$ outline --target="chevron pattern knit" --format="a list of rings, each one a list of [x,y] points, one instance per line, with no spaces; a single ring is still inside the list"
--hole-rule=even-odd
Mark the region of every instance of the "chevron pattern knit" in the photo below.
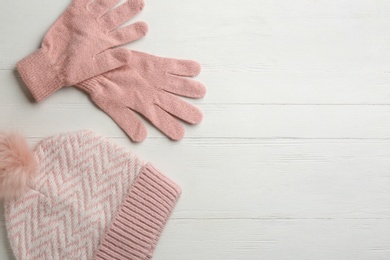
[[[149,259],[160,234],[180,194],[180,189],[166,177],[159,173],[151,166],[144,163],[134,155],[87,131],[70,134],[66,134],[44,140],[35,148],[35,155],[39,164],[38,176],[24,196],[5,202],[7,230],[12,249],[17,259],[94,259],[107,231],[107,236],[119,233],[115,230],[119,224],[123,229],[121,234],[129,237],[128,248],[118,255],[109,243],[99,250],[100,259]],[[125,218],[130,228],[123,227],[121,218]],[[128,216],[122,212],[131,210]],[[150,241],[143,244],[139,241]],[[126,254],[132,256],[124,258]],[[126,241],[126,236],[121,239]]]

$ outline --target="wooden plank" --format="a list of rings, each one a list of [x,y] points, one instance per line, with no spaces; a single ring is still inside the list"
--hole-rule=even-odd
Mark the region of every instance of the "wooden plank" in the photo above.
[[[119,138],[113,141],[132,150],[143,159],[150,162],[181,185],[183,194],[173,215],[174,218],[186,219],[191,218],[201,219],[206,218],[259,218],[264,219],[347,218],[351,219],[390,218],[390,193],[388,192],[390,184],[390,159],[390,140],[269,140],[185,140],[179,144],[157,139],[149,139],[141,145],[130,144],[126,139]],[[36,143],[39,139],[33,138],[31,143]]]
[[[260,138],[264,139],[291,138],[319,139],[328,138],[338,139],[343,138],[390,138],[390,106],[384,105],[367,106],[363,105],[287,105],[227,104],[215,105],[199,104],[199,108],[204,112],[204,121],[198,126],[186,126],[186,138]],[[125,135],[109,117],[86,100],[86,104],[62,104],[42,103],[38,105],[25,102],[18,105],[5,103],[0,111],[0,126],[11,129],[24,129],[29,136],[43,137],[61,131],[67,131],[81,129],[92,129],[110,137],[124,137]],[[149,125],[148,128],[150,137],[163,137],[163,135]]]
[[[136,18],[149,22],[151,30],[147,38],[132,44],[132,48],[167,56],[195,58],[201,61],[206,71],[266,71],[270,69],[309,71],[388,71],[390,53],[388,47],[390,40],[387,25],[386,12],[375,6],[372,1],[364,0],[351,2],[345,1],[318,1],[314,3],[304,0],[290,2],[285,0],[275,5],[273,1],[239,0],[224,1],[222,5],[217,1],[178,1],[173,0],[162,3],[148,3],[144,13]],[[0,31],[8,40],[0,51],[1,60],[0,69],[13,69],[16,62],[36,49],[46,31],[69,2],[64,0],[53,3],[46,0],[41,0],[33,5],[22,5],[20,1],[6,1],[0,14],[5,20]],[[14,10],[18,10],[18,15],[5,15]],[[174,43],[181,48],[172,47]],[[29,30],[24,29],[29,25]]]
[[[183,195],[173,216],[181,218],[336,218],[388,218],[390,214],[390,195],[388,191],[390,184],[390,160],[389,141],[377,140],[299,140],[295,141],[283,140],[186,140],[180,144],[168,143],[164,140],[148,140],[141,145],[134,146],[119,138],[118,143],[127,146],[144,159],[150,161],[180,184],[183,189]],[[157,147],[165,147],[163,154]]]
[[[228,260],[243,259],[253,260],[262,259],[315,259],[324,260],[331,259],[384,260],[388,259],[390,248],[390,239],[388,235],[390,231],[389,219],[375,219],[360,220],[348,219],[321,219],[289,220],[229,219],[207,219],[185,220],[171,219],[168,224],[157,246],[154,259],[161,260],[168,260],[183,259],[183,255],[190,260],[206,259],[215,260],[224,259]],[[5,260],[12,259],[10,249],[0,244],[0,257]],[[2,233],[4,229],[0,226]]]
[[[186,255],[186,259],[225,259],[229,260],[242,259],[254,260],[263,259],[318,259],[322,260],[333,259],[357,259],[361,260],[382,259],[388,259],[390,247],[390,240],[388,234],[390,230],[389,220],[290,220],[277,221],[271,220],[214,220],[187,220],[171,221],[157,248],[156,259],[164,260],[173,259],[182,259],[182,255]]]
[[[353,72],[349,73],[339,72],[306,72],[272,71],[261,73],[242,72],[226,73],[221,71],[211,72],[206,71],[195,79],[202,82],[209,88],[206,97],[202,100],[190,101],[194,103],[217,104],[328,104],[390,104],[390,74],[386,72]],[[22,104],[28,102],[31,96],[21,78],[15,71],[10,70],[0,71],[0,103]],[[87,102],[87,97],[73,88],[63,88],[42,102],[57,104],[57,103],[70,104]]]

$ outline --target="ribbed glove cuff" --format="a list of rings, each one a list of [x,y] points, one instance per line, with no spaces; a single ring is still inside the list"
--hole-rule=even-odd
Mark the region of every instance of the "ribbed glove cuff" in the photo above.
[[[66,84],[60,77],[58,72],[52,62],[49,56],[45,53],[43,49],[38,49],[37,51],[28,56],[17,63],[17,69],[23,80],[29,89],[33,96],[36,101],[39,102]]]
[[[85,92],[91,96],[93,93],[96,87],[101,85],[101,81],[104,77],[100,75],[94,77],[84,81],[76,84],[75,87]]]

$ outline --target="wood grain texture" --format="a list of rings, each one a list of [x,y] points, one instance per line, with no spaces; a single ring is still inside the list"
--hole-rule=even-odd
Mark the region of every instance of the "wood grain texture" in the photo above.
[[[85,95],[72,88],[64,88],[40,104],[34,104],[15,68],[16,62],[37,48],[45,32],[70,2],[70,0],[0,1],[0,130],[18,130],[25,134],[33,147],[41,138],[64,131],[91,129],[132,150],[176,180],[183,189],[183,195],[159,243],[154,259],[161,260],[190,259],[232,260],[283,259],[366,260],[390,258],[390,2],[383,0],[280,0],[182,0],[146,1],[145,11],[134,20],[144,20],[151,26],[148,36],[127,47],[162,56],[199,60],[204,71],[197,78],[208,87],[205,99],[192,101],[204,111],[204,121],[198,126],[186,126],[186,138],[180,142],[171,142],[148,124],[149,139],[140,144],[131,143],[110,118],[96,108]],[[2,208],[0,214],[0,259],[13,259],[6,235]]]

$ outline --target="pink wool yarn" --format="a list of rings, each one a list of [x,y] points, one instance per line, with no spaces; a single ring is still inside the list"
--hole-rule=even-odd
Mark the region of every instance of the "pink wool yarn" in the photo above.
[[[197,108],[182,100],[178,96],[193,98],[202,98],[206,92],[204,85],[189,78],[199,74],[201,67],[196,61],[157,57],[146,53],[131,51],[132,55],[131,59],[126,66],[111,71],[77,84],[76,86],[89,94],[93,102],[111,117],[127,134],[134,141],[143,141],[147,134],[146,127],[134,112],[142,115],[157,128],[170,138],[174,140],[180,140],[184,135],[184,128],[179,120],[192,124],[200,123],[202,119],[202,112]]]
[[[110,12],[110,9],[121,0],[98,0],[94,1],[88,0],[74,0],[67,9],[51,27],[45,36],[40,49],[17,63],[17,68],[24,81],[35,99],[39,102],[63,86],[69,86],[111,70],[125,65],[132,55],[125,48],[112,48],[138,39],[144,36],[148,29],[146,23],[138,22],[122,28],[117,28],[143,9],[144,4],[142,0],[130,0]]]
[[[25,192],[14,198],[5,199],[5,214],[7,231],[11,246],[17,259],[55,260],[70,259],[91,259],[142,260],[151,259],[155,248],[166,223],[181,193],[180,188],[172,181],[150,164],[144,162],[132,153],[89,131],[83,131],[55,136],[42,140],[36,147],[32,155],[38,165],[35,178],[27,185]]]

